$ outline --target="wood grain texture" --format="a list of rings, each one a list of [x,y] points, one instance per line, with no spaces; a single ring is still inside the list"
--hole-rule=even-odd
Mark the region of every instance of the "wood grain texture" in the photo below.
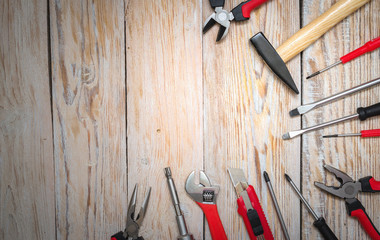
[[[55,239],[54,172],[51,115],[49,81],[47,18],[47,1],[10,1],[0,1],[0,4],[0,141],[0,239]]]
[[[203,169],[203,147],[202,62],[201,8],[200,1],[179,0],[159,1],[142,0],[144,1],[129,1],[126,9],[127,27],[126,31],[127,55],[127,104],[128,166],[129,176],[128,192],[132,193],[134,184],[139,183],[142,187],[139,196],[141,200],[148,186],[153,187],[147,214],[140,232],[146,239],[177,239],[178,229],[175,220],[175,214],[164,173],[164,168],[170,165],[189,230],[196,239],[202,239],[203,231],[203,216],[200,208],[187,195],[184,189],[185,180],[192,170]]]
[[[249,182],[255,189],[276,240],[283,237],[282,232],[269,192],[262,175],[264,170],[268,171],[281,208],[284,212],[284,216],[290,235],[294,240],[300,236],[299,219],[299,203],[291,193],[291,190],[284,177],[285,172],[289,173],[298,185],[300,180],[300,139],[290,142],[284,142],[281,138],[282,133],[289,127],[300,127],[300,119],[290,119],[287,112],[290,106],[300,104],[300,96],[293,95],[289,90],[267,67],[249,42],[249,38],[259,31],[263,31],[267,38],[275,47],[296,32],[299,27],[298,1],[269,1],[251,12],[251,20],[240,23],[233,22],[225,39],[219,43],[215,43],[218,27],[215,27],[204,35],[203,40],[204,106],[204,129],[205,169],[214,183],[222,186],[217,201],[220,215],[229,239],[249,239],[242,218],[237,214],[236,194],[227,172],[227,167],[237,167],[243,169]],[[298,57],[289,62],[288,66],[298,87],[300,83],[300,58]],[[203,20],[212,12],[207,0],[203,3]],[[240,3],[239,1],[226,1],[225,8],[230,9]],[[206,239],[210,239],[207,226],[206,228]]]
[[[52,52],[52,78],[55,173],[57,234],[57,239],[108,239],[112,234],[124,229],[127,206],[126,128],[125,95],[125,72],[124,5],[123,1],[52,1],[50,3],[51,40]]]
[[[323,169],[323,164],[329,164],[344,171],[355,179],[371,175],[380,180],[380,138],[363,139],[357,138],[322,139],[320,135],[325,134],[360,132],[359,130],[379,128],[379,117],[362,122],[354,120],[311,133],[303,135],[303,193],[318,214],[324,215],[328,223],[339,239],[370,239],[357,220],[348,216],[343,199],[339,199],[320,191],[313,185],[314,181],[326,181],[330,184],[339,184],[334,177]],[[309,74],[339,60],[341,56],[361,46],[368,41],[380,35],[379,27],[380,23],[380,1],[371,1],[335,27],[304,52],[302,65],[304,70],[304,77]],[[340,65],[309,80],[303,80],[303,102],[308,103],[355,86],[380,76],[379,49],[373,52],[366,54],[343,65]],[[357,107],[370,105],[380,101],[380,86],[376,86],[314,110],[303,117],[303,126],[309,126],[355,113]],[[378,194],[359,194],[358,198],[362,203],[376,227],[380,229],[380,199]],[[305,25],[332,5],[335,1],[323,1],[323,3],[311,2],[306,2],[303,11]],[[310,227],[312,223],[311,217],[304,208],[302,216],[303,239],[322,239],[320,235]]]

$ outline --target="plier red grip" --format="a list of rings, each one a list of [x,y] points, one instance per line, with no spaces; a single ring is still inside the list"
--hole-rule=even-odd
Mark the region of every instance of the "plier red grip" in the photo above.
[[[329,165],[324,165],[325,169],[334,174],[337,179],[341,184],[339,187],[331,186],[327,186],[324,184],[319,182],[315,182],[314,185],[329,193],[338,197],[345,199],[347,210],[349,215],[357,218],[365,230],[372,239],[380,240],[380,234],[374,225],[370,218],[366,212],[364,207],[361,203],[356,197],[359,191],[362,192],[368,192],[372,193],[376,192],[380,192],[380,181],[376,181],[372,176],[365,177],[358,180],[360,181],[355,181],[345,173]]]
[[[215,9],[215,12],[210,15],[206,20],[204,24],[203,33],[205,33],[213,26],[214,26],[217,22],[220,26],[216,41],[217,42],[224,38],[227,34],[230,26],[230,22],[234,20],[235,21],[240,21],[249,20],[251,11],[258,6],[267,1],[268,0],[249,0],[241,3],[235,7],[229,12],[223,9],[225,0],[209,0],[211,7]]]

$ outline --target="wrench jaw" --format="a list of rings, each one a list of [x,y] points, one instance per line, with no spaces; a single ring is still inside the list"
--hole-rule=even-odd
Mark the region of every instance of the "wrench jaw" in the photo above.
[[[186,191],[193,200],[200,203],[209,204],[216,204],[216,197],[219,191],[219,187],[213,186],[212,187],[209,179],[206,174],[202,171],[199,172],[199,184],[195,184],[195,171],[194,171],[192,172],[191,172],[186,181],[185,188]]]

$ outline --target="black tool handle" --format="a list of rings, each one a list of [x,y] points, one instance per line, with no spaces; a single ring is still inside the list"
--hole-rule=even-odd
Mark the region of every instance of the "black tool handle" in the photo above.
[[[320,233],[323,235],[324,239],[329,240],[338,240],[338,239],[329,227],[326,222],[324,218],[322,217],[319,218],[312,224],[317,227]]]
[[[225,2],[225,0],[209,0],[210,4],[212,8],[221,7],[223,7]]]
[[[368,107],[361,107],[357,109],[357,113],[359,114],[359,118],[361,121],[366,120],[366,119],[371,117],[380,115],[380,103],[379,103],[372,105]]]

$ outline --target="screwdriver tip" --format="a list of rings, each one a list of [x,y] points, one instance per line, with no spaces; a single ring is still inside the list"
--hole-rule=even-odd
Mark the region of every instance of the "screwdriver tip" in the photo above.
[[[300,115],[300,114],[297,108],[292,110],[289,112],[289,114],[291,117]]]
[[[266,182],[269,182],[270,180],[267,172],[265,170],[264,172],[263,175],[264,173],[264,178]]]
[[[293,180],[288,176],[290,175],[287,175],[286,173],[284,174],[287,181],[291,182]]]
[[[335,135],[324,135],[323,138],[331,138],[338,137],[338,134],[333,134]]]
[[[306,79],[309,79],[321,73],[319,72],[321,71],[318,71],[306,77]]]

